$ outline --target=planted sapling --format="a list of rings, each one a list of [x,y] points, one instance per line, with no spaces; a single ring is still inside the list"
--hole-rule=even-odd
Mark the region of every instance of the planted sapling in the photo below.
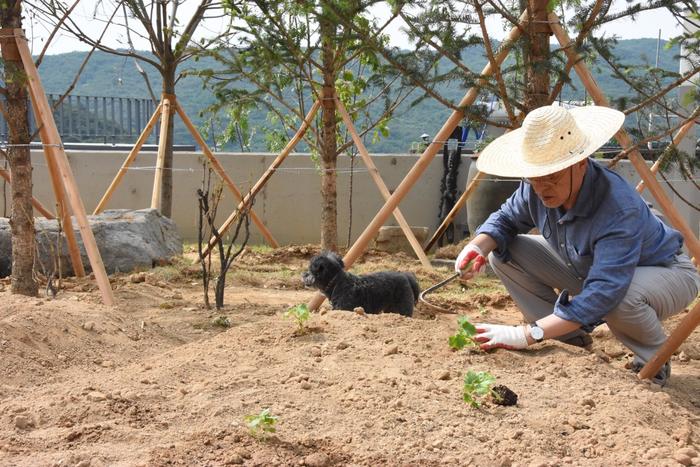
[[[493,386],[497,379],[488,372],[484,371],[476,372],[472,371],[468,371],[464,378],[463,395],[463,399],[473,407],[479,407],[483,398],[490,397],[495,404],[508,406],[517,404],[517,395],[510,389],[503,385]]]
[[[257,438],[264,438],[267,433],[272,433],[276,432],[275,424],[278,418],[279,417],[271,415],[269,408],[265,408],[258,415],[248,415],[243,418],[249,430],[251,435]]]
[[[305,323],[310,317],[310,313],[308,308],[306,304],[301,304],[293,307],[286,311],[284,314],[285,317],[295,319],[298,326],[297,332],[302,335],[305,331]]]
[[[478,343],[473,339],[476,334],[476,329],[474,325],[470,323],[470,322],[466,316],[459,316],[458,321],[459,327],[458,332],[454,335],[449,337],[448,342],[452,349],[459,350],[467,346],[472,347],[478,347]]]

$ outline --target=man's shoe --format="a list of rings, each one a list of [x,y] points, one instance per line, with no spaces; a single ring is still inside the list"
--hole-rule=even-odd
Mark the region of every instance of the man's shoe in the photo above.
[[[666,385],[671,375],[671,367],[670,362],[666,362],[661,368],[657,374],[650,380],[661,387],[663,387]],[[639,373],[645,364],[645,363],[635,357],[630,365],[630,369],[635,373]]]
[[[593,341],[592,337],[587,333],[583,333],[572,337],[565,340],[560,340],[562,343],[578,347],[584,348],[588,348],[592,345]]]

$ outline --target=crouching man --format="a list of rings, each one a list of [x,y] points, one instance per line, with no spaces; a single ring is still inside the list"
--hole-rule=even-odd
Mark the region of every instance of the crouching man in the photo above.
[[[462,279],[469,279],[483,270],[487,258],[520,309],[528,326],[510,326],[491,324],[477,324],[477,338],[483,349],[497,348],[522,349],[536,342],[553,338],[569,344],[585,347],[592,342],[588,333],[598,324],[606,323],[615,337],[635,354],[631,369],[639,371],[667,339],[661,321],[683,310],[698,294],[700,278],[689,258],[681,252],[682,240],[680,233],[661,222],[634,189],[617,174],[587,158],[612,137],[624,123],[624,114],[609,108],[589,106],[567,110],[561,107],[546,106],[534,110],[526,116],[521,128],[497,138],[482,151],[476,163],[481,172],[498,176],[523,178],[519,188],[475,233],[475,237],[456,258],[455,271],[462,271]],[[663,386],[671,374],[668,361],[653,380]],[[539,235],[525,235],[534,228],[539,231]]]

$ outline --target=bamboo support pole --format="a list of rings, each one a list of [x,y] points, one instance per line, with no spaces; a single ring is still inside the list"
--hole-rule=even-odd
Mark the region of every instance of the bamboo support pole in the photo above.
[[[155,126],[161,114],[162,106],[162,102],[158,104],[158,105],[148,122],[146,126],[141,133],[134,146],[123,163],[120,169],[96,207],[93,212],[94,215],[98,214],[103,211],[106,205],[122,179],[126,174],[128,169],[133,162]]]
[[[56,212],[61,221],[65,235],[72,266],[77,277],[85,277],[85,271],[75,233],[72,226],[71,213],[66,200],[66,193],[64,185],[61,179],[61,175],[53,149],[48,143],[51,138],[43,123],[49,117],[53,122],[53,113],[47,113],[39,106],[39,99],[35,97],[35,92],[32,87],[33,82],[29,79],[28,84],[31,101],[37,126],[40,130],[41,139],[46,144],[43,148],[49,174],[51,181],[56,203]],[[3,41],[2,47],[11,47],[16,48],[16,54],[24,61],[19,45],[24,39],[22,30],[8,29],[1,29],[0,34],[7,39]],[[41,86],[37,92],[43,94]],[[32,67],[35,71],[34,64],[32,60]],[[29,70],[25,71],[29,74]]]
[[[638,374],[639,379],[646,379],[653,378],[676,350],[690,335],[700,324],[700,301],[686,315],[681,321],[666,341],[651,359],[647,363]]]
[[[157,156],[152,195],[151,208],[161,211],[162,184],[165,156],[167,142],[169,119],[170,121],[172,110],[170,97],[164,95],[162,99],[161,120],[161,124]]]
[[[629,159],[671,223],[683,236],[692,257],[700,258],[700,243],[685,221],[679,214],[646,164],[638,150],[634,149],[627,154]],[[639,374],[639,378],[647,378],[656,374],[683,341],[700,322],[700,307],[696,306],[673,332],[666,343],[644,367]],[[574,67],[582,82],[597,105],[608,106],[608,101],[591,75],[584,63],[580,60],[576,51],[571,48],[571,42],[566,32],[562,27],[556,14],[550,12],[549,19],[551,28],[565,52],[572,58],[575,63]],[[632,140],[623,128],[614,136],[625,150],[633,146]]]
[[[350,133],[353,140],[374,182],[378,188],[385,201],[388,200],[391,195],[378,170],[357,131],[351,118],[346,109],[336,94],[334,97],[336,103],[337,109]],[[431,270],[433,269],[431,264],[405,218],[397,206],[393,213],[395,218],[407,239],[423,266]]]
[[[464,192],[456,202],[434,234],[424,247],[424,251],[428,252],[444,232],[471,195],[475,190],[483,179],[485,175],[481,172],[477,171],[474,177],[469,184]]]
[[[243,199],[242,194],[228,175],[219,161],[211,151],[199,132],[191,121],[178,102],[173,99],[173,105],[176,111],[183,121],[193,137],[202,149],[203,152],[210,162],[215,171],[222,179],[240,203]],[[250,213],[252,221],[258,228],[270,246],[276,248],[280,246],[269,230],[255,212],[251,208]]]
[[[410,190],[422,174],[426,170],[441,146],[439,142],[446,141],[464,116],[464,112],[460,110],[455,110],[451,114],[426,149],[389,198],[348,251],[343,259],[345,265],[349,268],[360,255],[366,250],[367,246],[379,229]],[[501,47],[495,55],[493,65],[498,66],[504,61],[513,43],[522,33],[522,27],[527,21],[527,11],[520,16],[519,25],[511,30]],[[476,100],[480,88],[485,84],[487,77],[495,72],[490,62],[484,68],[476,85],[467,92],[458,105],[459,109],[463,109],[472,104]],[[308,304],[309,309],[316,310],[323,302],[325,298],[321,293],[317,293]]]
[[[32,195],[32,203],[33,207],[47,219],[55,219],[55,216],[36,199]],[[9,172],[4,169],[0,169],[0,176],[9,183],[11,183],[11,177]]]
[[[110,306],[114,304],[114,296],[92,231],[89,224],[83,203],[76,185],[70,164],[61,143],[60,136],[56,127],[52,112],[45,94],[25,38],[21,29],[13,29],[16,43],[27,75],[29,91],[37,113],[38,124],[41,129],[42,140],[47,151],[56,162],[62,180],[61,187],[65,187],[72,210],[77,220],[84,246],[94,273],[96,281],[101,292],[103,301],[106,305]],[[65,231],[72,230],[72,224],[64,225]]]
[[[676,146],[682,141],[690,130],[695,124],[694,118],[684,124],[678,131],[672,139],[671,145]],[[650,170],[653,174],[656,174],[660,168],[661,165],[664,161],[664,153],[662,153],[658,160],[653,164]],[[639,193],[642,193],[646,187],[643,180],[641,180],[636,187],[636,191]]]
[[[238,205],[236,209],[224,222],[218,230],[219,235],[223,236],[224,234],[237,219],[242,212],[248,209],[251,202],[262,189],[273,174],[303,137],[309,127],[312,120],[320,107],[320,100],[316,100],[309,111],[297,132],[287,144],[280,154],[276,158]],[[205,257],[210,253],[216,242],[216,237],[212,237],[202,252]]]

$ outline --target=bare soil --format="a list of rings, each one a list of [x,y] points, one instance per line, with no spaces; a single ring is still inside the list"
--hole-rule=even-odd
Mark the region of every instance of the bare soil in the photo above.
[[[226,307],[219,312],[203,309],[199,270],[185,261],[143,273],[111,277],[119,306],[103,307],[93,280],[66,280],[56,299],[19,297],[0,291],[0,466],[217,466],[221,465],[392,466],[491,465],[499,466],[612,465],[668,466],[700,464],[700,331],[695,331],[673,359],[673,377],[665,389],[638,380],[624,365],[632,358],[603,325],[595,331],[592,352],[549,341],[520,352],[501,350],[485,353],[473,350],[451,351],[446,341],[457,329],[455,314],[437,314],[420,306],[413,320],[390,314],[370,316],[324,308],[310,318],[303,334],[282,314],[291,306],[309,301],[315,292],[301,288],[300,274],[318,248],[310,244],[263,252],[248,250],[234,267],[226,291]],[[464,286],[453,282],[430,299],[478,321],[518,324],[521,316],[497,280],[483,279]],[[487,371],[519,395],[516,406],[499,406],[487,400],[478,409],[462,402],[462,378],[468,370]],[[449,275],[449,269],[427,271],[409,256],[368,253],[352,271],[413,270],[424,289]],[[243,419],[266,408],[277,418],[276,432],[263,437],[251,435]],[[678,325],[683,314],[667,323],[668,330]],[[228,317],[230,328],[219,325],[221,316]]]

